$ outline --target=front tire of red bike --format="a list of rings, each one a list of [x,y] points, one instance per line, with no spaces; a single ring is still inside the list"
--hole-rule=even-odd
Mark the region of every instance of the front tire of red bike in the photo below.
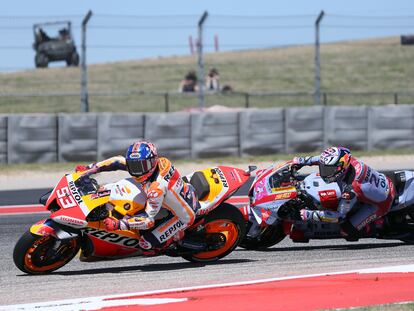
[[[13,254],[13,259],[16,266],[18,268],[23,272],[30,274],[46,274],[65,266],[77,254],[80,248],[80,243],[78,238],[59,240],[52,236],[48,235],[43,236],[33,235],[30,231],[26,231],[16,243]]]

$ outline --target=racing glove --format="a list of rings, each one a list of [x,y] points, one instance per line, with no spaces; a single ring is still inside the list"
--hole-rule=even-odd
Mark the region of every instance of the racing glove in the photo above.
[[[75,169],[75,172],[83,172],[88,170],[90,168],[86,165],[77,165]]]
[[[301,219],[304,221],[319,222],[321,222],[338,223],[340,214],[338,212],[330,211],[318,211],[303,209],[301,209],[300,212]]]
[[[107,231],[124,230],[128,230],[129,228],[127,223],[123,220],[119,220],[111,217],[107,217],[103,222],[104,222],[105,228]]]
[[[125,221],[125,225],[129,228],[127,229],[144,230],[145,230],[149,229],[153,227],[155,223],[154,219],[151,217],[134,216]]]
[[[298,170],[304,166],[310,164],[308,163],[311,157],[307,156],[309,157],[294,157],[292,160],[292,162],[291,167],[297,170]]]
[[[81,173],[82,176],[85,177],[98,173],[99,173],[99,167],[93,164],[92,166],[86,166],[80,165],[76,166],[75,171]]]

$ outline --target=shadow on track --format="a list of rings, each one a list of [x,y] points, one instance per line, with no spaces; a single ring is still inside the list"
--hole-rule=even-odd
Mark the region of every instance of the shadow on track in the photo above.
[[[201,263],[193,263],[189,262],[164,264],[153,264],[130,266],[119,267],[101,268],[90,269],[75,271],[65,271],[61,272],[57,271],[45,275],[43,276],[60,275],[68,276],[79,275],[84,275],[93,274],[93,275],[109,273],[119,273],[139,271],[142,272],[170,271],[177,270],[191,269],[203,267],[207,265],[222,265],[233,264],[246,263],[255,261],[256,260],[244,259],[222,259],[214,263],[205,264]],[[20,276],[32,276],[27,274],[21,274]],[[115,260],[108,260],[105,262],[110,262]],[[92,262],[85,264],[94,264]]]
[[[331,251],[354,250],[363,250],[381,248],[386,248],[404,246],[413,246],[402,242],[397,242],[393,243],[375,243],[353,244],[332,245],[314,246],[304,246],[282,247],[276,247],[268,248],[253,250],[249,250],[241,248],[238,248],[237,251],[248,251],[271,252],[284,252],[293,251],[316,250],[327,250]]]

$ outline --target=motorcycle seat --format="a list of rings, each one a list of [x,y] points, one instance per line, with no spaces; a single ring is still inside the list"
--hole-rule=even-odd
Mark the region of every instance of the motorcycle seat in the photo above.
[[[202,200],[204,197],[208,195],[210,191],[210,187],[208,182],[203,173],[198,171],[193,174],[190,180],[190,184],[195,188],[195,192],[197,196],[198,200]]]
[[[406,181],[405,172],[403,171],[395,171],[390,177],[394,185],[396,192],[397,195],[401,195],[404,190],[405,185]]]

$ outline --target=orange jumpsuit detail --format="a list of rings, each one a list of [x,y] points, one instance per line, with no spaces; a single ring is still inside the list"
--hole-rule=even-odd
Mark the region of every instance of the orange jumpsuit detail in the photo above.
[[[153,230],[150,234],[145,237],[150,243],[154,245],[166,242],[178,232],[188,227],[194,222],[197,205],[197,199],[194,190],[192,186],[184,182],[178,170],[172,165],[171,161],[166,158],[159,158],[158,167],[154,173],[147,181],[142,184],[143,190],[146,194],[147,200],[145,211],[148,217],[133,216],[122,221],[127,223],[129,229],[146,230],[154,227],[154,219],[162,207],[172,212],[173,216]],[[92,169],[94,174],[105,171],[123,170],[127,170],[124,156],[116,156],[100,162],[88,165],[87,169]]]

